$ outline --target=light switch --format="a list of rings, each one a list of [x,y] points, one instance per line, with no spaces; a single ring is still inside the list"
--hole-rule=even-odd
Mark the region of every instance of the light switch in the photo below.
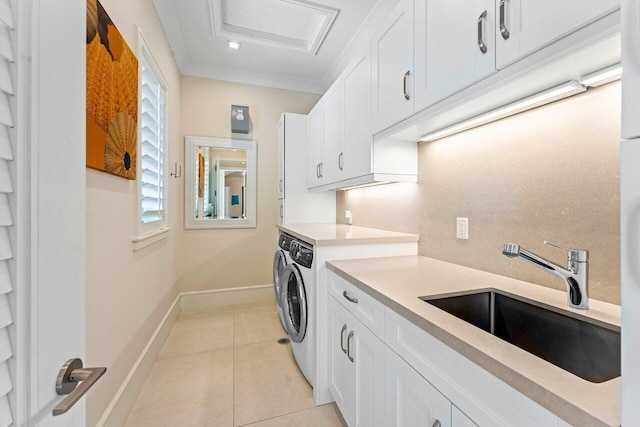
[[[456,237],[459,239],[468,239],[468,218],[457,218],[456,223]]]

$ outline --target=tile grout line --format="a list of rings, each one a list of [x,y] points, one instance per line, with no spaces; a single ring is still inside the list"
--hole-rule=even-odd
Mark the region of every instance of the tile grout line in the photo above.
[[[319,406],[315,406],[308,408],[298,410],[284,414],[274,416],[254,421],[248,424],[244,424],[236,427],[249,427],[258,423],[261,423],[266,421],[275,419],[291,415],[302,412],[311,410],[315,408],[318,408],[325,405],[321,405]],[[330,405],[331,403],[327,404]]]

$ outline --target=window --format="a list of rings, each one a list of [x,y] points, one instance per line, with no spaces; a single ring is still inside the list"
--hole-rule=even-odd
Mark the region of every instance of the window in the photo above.
[[[139,237],[134,240],[134,244],[165,234],[168,230],[166,221],[167,199],[166,171],[167,161],[167,84],[146,43],[139,31],[139,113],[138,128],[139,132],[138,159],[138,228]]]

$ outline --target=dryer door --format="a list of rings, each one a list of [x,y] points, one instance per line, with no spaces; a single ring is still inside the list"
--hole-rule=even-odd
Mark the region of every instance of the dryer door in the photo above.
[[[282,304],[285,320],[285,327],[291,340],[298,343],[304,339],[307,327],[307,303],[305,287],[298,266],[294,264],[289,264],[285,269],[281,278],[283,287],[282,292]]]
[[[286,255],[284,251],[280,249],[277,249],[274,254],[273,267],[273,280],[275,296],[278,307],[282,307],[281,299],[282,289],[282,278],[285,268],[287,265]]]

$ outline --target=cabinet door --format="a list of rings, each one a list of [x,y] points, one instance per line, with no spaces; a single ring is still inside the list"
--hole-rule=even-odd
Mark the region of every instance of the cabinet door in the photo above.
[[[329,296],[328,298],[329,346],[328,352],[329,360],[329,389],[343,417],[349,426],[354,426],[356,417],[356,379],[355,368],[347,354],[347,339],[353,340],[353,335],[349,339],[349,335],[352,331],[349,324],[353,324],[355,320],[335,299]]]
[[[344,76],[344,106],[345,128],[345,138],[339,161],[341,180],[361,176],[372,172],[372,148],[373,140],[371,124],[372,73],[371,68],[371,47],[369,43],[361,55],[357,57],[345,71]]]
[[[285,171],[284,173],[285,165],[285,124],[286,116],[287,115],[283,114],[280,119],[278,125],[278,199],[285,199]]]
[[[384,427],[385,423],[385,351],[386,347],[382,341],[354,317],[352,322],[354,334],[347,344],[348,354],[352,359],[355,367],[356,385],[356,425],[362,427]]]
[[[454,405],[452,405],[452,411],[451,409],[452,416],[451,423],[452,427],[477,427],[477,424],[475,423]]]
[[[496,67],[500,69],[513,62],[521,57],[541,48],[579,29],[617,9],[621,5],[619,0],[496,0]]]
[[[277,224],[282,226],[285,222],[285,211],[284,213],[285,207],[285,199],[279,199],[278,202],[278,211]]]
[[[399,122],[413,113],[413,38],[414,21],[413,10],[413,0],[402,0],[387,18],[381,28],[373,38],[372,46],[373,72],[373,130],[374,134]]]
[[[415,7],[415,110],[418,111],[470,85],[495,71],[495,37],[494,0],[466,0],[452,1],[430,0],[416,0]]]
[[[438,426],[437,420],[442,427],[451,427],[451,404],[444,396],[394,352],[387,347],[386,352],[386,427]]]
[[[312,188],[322,184],[320,169],[322,165],[324,150],[324,119],[323,98],[318,103],[308,115],[308,150],[307,173],[307,187]]]
[[[344,131],[345,127],[344,106],[344,80],[340,77],[329,89],[325,94],[323,98],[324,108],[324,151],[323,160],[320,169],[320,173],[323,183],[330,183],[340,181],[340,154],[344,145],[345,137]]]

